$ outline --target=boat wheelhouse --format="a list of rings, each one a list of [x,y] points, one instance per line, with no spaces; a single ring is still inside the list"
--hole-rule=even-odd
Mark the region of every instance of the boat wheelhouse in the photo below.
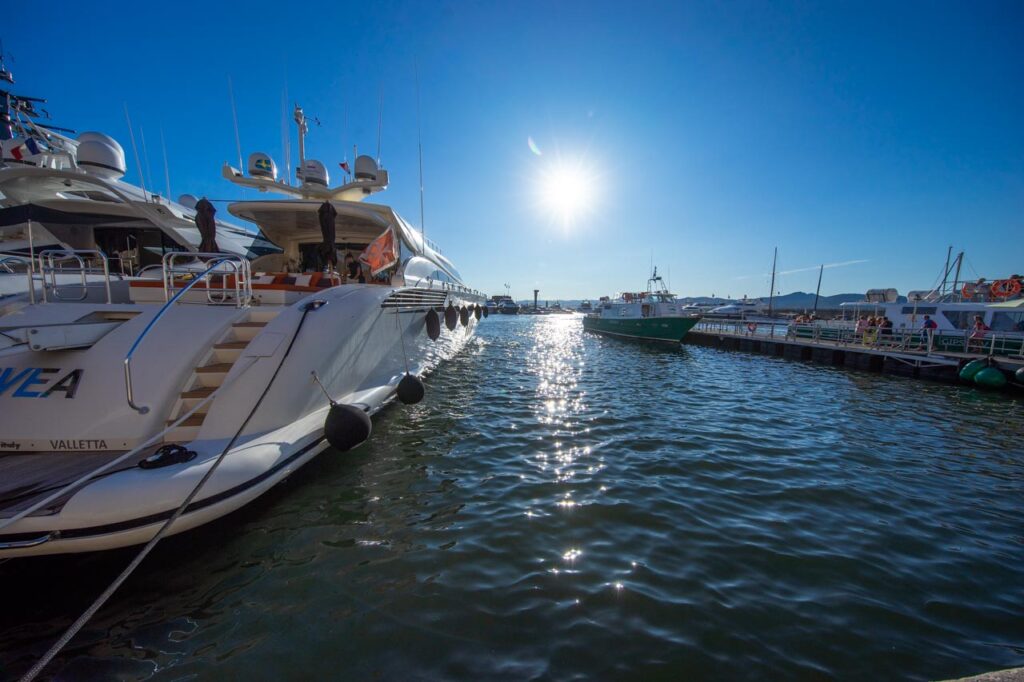
[[[700,320],[700,316],[684,311],[683,306],[668,290],[655,268],[648,282],[648,289],[644,292],[625,292],[613,299],[602,297],[595,311],[588,314],[583,318],[584,330],[615,336],[630,338],[678,343],[693,326]]]

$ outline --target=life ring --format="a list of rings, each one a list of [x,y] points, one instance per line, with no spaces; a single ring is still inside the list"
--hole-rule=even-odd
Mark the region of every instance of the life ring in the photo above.
[[[757,323],[753,322],[749,322],[746,326],[748,331],[752,333],[756,331],[757,329]]]
[[[1009,298],[1020,294],[1022,288],[1019,280],[1015,279],[1004,279],[993,282],[990,288],[991,296],[999,298]]]
[[[973,298],[977,290],[976,284],[972,283],[965,283],[961,290],[962,296],[969,299]]]

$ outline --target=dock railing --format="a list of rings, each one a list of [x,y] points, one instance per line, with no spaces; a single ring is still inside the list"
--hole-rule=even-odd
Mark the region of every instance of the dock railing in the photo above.
[[[799,324],[755,322],[740,320],[703,320],[695,326],[693,331],[753,338],[777,338],[804,343],[856,348],[932,354],[955,353],[972,355],[1024,357],[1024,332],[957,330],[919,330],[893,329],[889,334],[875,328],[859,334],[854,327],[825,324]]]

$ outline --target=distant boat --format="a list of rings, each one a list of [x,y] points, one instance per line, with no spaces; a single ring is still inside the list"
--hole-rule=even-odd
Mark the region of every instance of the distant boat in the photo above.
[[[585,313],[589,313],[593,311],[593,307],[590,300],[583,300],[577,308],[578,312]]]
[[[668,291],[656,269],[648,281],[647,292],[620,294],[616,299],[602,298],[597,310],[584,317],[584,330],[620,337],[678,343],[693,326],[700,320],[700,316],[683,310],[684,306],[677,301],[675,296]]]
[[[495,312],[508,315],[513,314],[518,314],[520,311],[520,306],[508,295],[495,295],[486,303],[490,312]]]
[[[744,299],[710,309],[707,314],[712,315],[741,317],[750,314],[763,314],[766,309],[765,304],[759,300],[749,299]]]

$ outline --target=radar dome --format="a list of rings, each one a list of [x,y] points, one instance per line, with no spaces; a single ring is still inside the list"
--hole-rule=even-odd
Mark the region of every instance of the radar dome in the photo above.
[[[364,180],[375,181],[377,177],[378,168],[377,164],[373,158],[367,155],[360,155],[355,159],[354,174],[356,180]]]
[[[126,171],[125,156],[124,150],[118,142],[109,136],[96,132],[84,132],[78,137],[77,160],[78,165],[91,174],[110,179],[117,179],[123,177]]]
[[[178,203],[183,206],[190,209],[194,209],[198,201],[197,197],[191,194],[181,194],[178,199]]]
[[[266,178],[276,181],[277,177],[277,170],[276,165],[270,156],[261,152],[257,152],[249,155],[248,166],[249,175],[253,177]]]
[[[326,187],[329,181],[328,173],[323,163],[319,161],[307,159],[302,163],[300,178],[304,183],[320,185]]]

